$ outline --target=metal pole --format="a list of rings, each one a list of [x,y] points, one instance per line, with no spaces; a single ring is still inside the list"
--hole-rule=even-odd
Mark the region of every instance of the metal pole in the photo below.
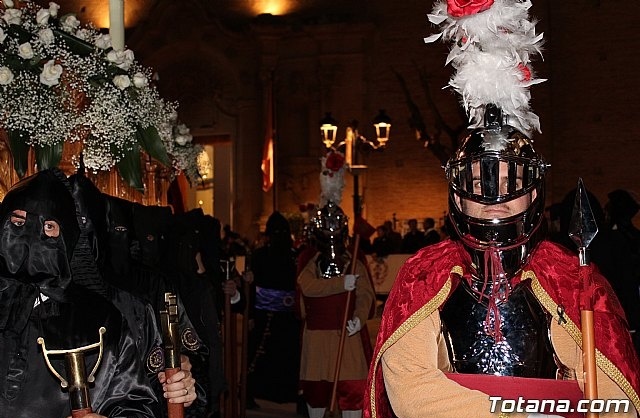
[[[359,192],[359,179],[358,168],[352,171],[353,176],[353,180],[354,190],[353,189],[354,223],[358,217],[360,217],[362,211],[361,202],[361,198]],[[353,128],[352,153],[352,165],[357,166],[358,155],[357,148],[358,143],[360,139],[359,133],[357,127],[357,121],[352,121]]]
[[[360,198],[359,191],[359,177],[354,170],[353,179],[353,185],[354,189],[353,194],[353,203],[354,217],[354,221],[360,216],[362,211]]]
[[[269,105],[271,110],[270,119],[272,129],[271,136],[273,143],[273,174],[272,197],[272,206],[274,212],[278,210],[278,150],[277,127],[276,100],[274,90],[274,71],[272,70],[270,74],[269,83],[270,99]]]

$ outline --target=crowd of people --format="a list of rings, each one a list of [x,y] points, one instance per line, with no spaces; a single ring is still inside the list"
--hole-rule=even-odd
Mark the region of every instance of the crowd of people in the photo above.
[[[297,402],[300,415],[321,418],[332,405],[342,411],[343,417],[358,417],[388,406],[399,416],[437,415],[438,397],[420,397],[405,389],[407,380],[428,394],[452,386],[450,372],[552,378],[571,369],[580,383],[581,365],[566,331],[543,317],[553,317],[549,305],[531,303],[542,291],[551,296],[552,306],[562,306],[570,323],[577,323],[577,307],[547,272],[560,266],[544,259],[562,260],[569,270],[561,274],[578,276],[571,264],[578,247],[569,239],[570,222],[577,190],[570,191],[562,202],[547,208],[549,224],[543,215],[543,183],[528,188],[528,195],[502,205],[500,219],[534,213],[523,227],[527,237],[515,254],[498,248],[498,257],[480,242],[487,229],[497,226],[490,204],[477,206],[473,194],[462,194],[452,179],[450,206],[454,237],[442,240],[428,217],[419,231],[415,218],[408,221],[408,232],[400,239],[402,249],[417,256],[403,267],[387,302],[374,357],[367,325],[374,312],[375,294],[364,257],[366,244],[355,251],[343,211],[331,201],[317,211],[302,247],[295,247],[288,220],[276,210],[269,218],[261,245],[255,246],[199,209],[175,216],[168,208],[149,207],[104,195],[81,173],[67,178],[56,169],[42,171],[14,186],[1,203],[0,275],[3,305],[0,337],[5,378],[0,406],[12,416],[61,416],[70,413],[69,393],[60,388],[33,341],[42,336],[49,349],[72,349],[98,341],[100,326],[107,328],[101,363],[90,393],[94,416],[167,416],[163,399],[185,405],[188,417],[217,416],[221,394],[236,387],[224,379],[220,325],[225,298],[248,305],[250,325],[247,360],[247,408],[259,408],[260,399],[281,403]],[[632,222],[640,206],[627,190],[613,190],[603,208],[593,194],[586,192],[599,229],[590,247],[594,267],[592,277],[606,299],[607,311],[597,324],[615,330],[618,345],[635,347],[635,353],[624,352],[627,367],[599,340],[598,348],[629,384],[621,391],[620,380],[598,373],[600,394],[633,399],[637,363],[640,296],[640,232]],[[178,295],[181,372],[168,378],[162,360],[164,295],[169,291]],[[433,279],[446,286],[447,279],[453,283],[437,314],[424,311],[422,320],[387,347],[388,342],[409,314],[442,296],[418,289]],[[250,264],[244,281],[225,280],[220,261],[243,255]],[[524,302],[531,308],[528,326],[516,331],[509,329],[511,311]],[[505,342],[512,351],[499,362],[484,362],[469,348],[488,354],[505,350]],[[394,310],[408,294],[421,295],[401,317]],[[418,353],[440,359],[429,372]],[[449,372],[418,382],[417,376],[437,370]],[[466,409],[470,398],[481,404],[484,398],[474,393],[459,409]],[[241,286],[250,286],[249,299],[241,301]],[[375,386],[374,405],[363,396]],[[425,333],[437,337],[422,350]],[[415,281],[423,272],[437,275],[432,279]],[[98,360],[92,351],[85,358],[88,365]],[[555,336],[544,343],[547,325]],[[468,389],[455,383],[456,393],[465,394]],[[475,344],[469,335],[487,334]],[[542,341],[529,347],[515,341]],[[499,173],[511,173],[501,161]],[[515,365],[505,360],[510,357],[522,359]],[[325,230],[325,224],[340,225],[338,229]],[[450,344],[442,355],[444,335]],[[447,415],[458,407],[448,402]],[[28,387],[42,388],[35,397]],[[532,268],[529,280],[519,276]],[[512,229],[496,230],[496,234],[509,234]],[[51,363],[65,370],[58,358]],[[487,217],[493,221],[487,225],[479,221]],[[344,360],[336,366],[338,351]]]
[[[423,221],[421,230],[418,226],[418,219],[412,218],[407,220],[407,230],[403,235],[394,228],[394,223],[388,220],[375,228],[375,235],[372,240],[368,237],[361,236],[362,241],[361,246],[363,252],[379,258],[383,258],[391,254],[412,254],[424,247],[438,242],[447,236],[446,228],[443,224],[436,229],[435,220],[427,216]]]

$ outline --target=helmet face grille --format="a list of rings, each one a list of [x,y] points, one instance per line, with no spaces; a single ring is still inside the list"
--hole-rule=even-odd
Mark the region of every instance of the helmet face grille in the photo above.
[[[509,201],[528,194],[543,181],[547,166],[542,159],[533,149],[531,141],[521,133],[508,126],[492,129],[482,129],[474,131],[463,143],[452,159],[446,165],[446,175],[452,189],[461,197],[481,204],[493,204]]]
[[[341,208],[331,201],[329,203],[318,210],[316,214],[311,220],[311,232],[319,245],[328,241],[335,242],[344,241],[348,235],[348,218],[344,213]]]

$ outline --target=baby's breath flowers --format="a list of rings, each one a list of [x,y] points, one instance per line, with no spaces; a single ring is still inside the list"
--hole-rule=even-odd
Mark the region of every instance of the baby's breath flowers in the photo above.
[[[177,104],[163,100],[152,82],[152,71],[136,61],[132,50],[115,51],[112,47],[109,35],[101,33],[91,25],[82,26],[74,14],[59,15],[60,6],[52,2],[45,9],[29,0],[0,0],[0,128],[8,132],[12,147],[24,146],[61,151],[63,142],[82,141],[83,163],[91,171],[110,170],[140,146],[162,163],[172,167],[175,175],[182,170],[194,182],[197,178],[197,155],[203,150],[191,143],[177,125],[176,110]]]

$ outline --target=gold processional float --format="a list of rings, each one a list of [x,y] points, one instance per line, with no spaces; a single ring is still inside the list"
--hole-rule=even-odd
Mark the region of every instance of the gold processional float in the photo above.
[[[188,128],[178,122],[177,105],[161,98],[153,82],[153,72],[136,61],[133,52],[124,47],[123,0],[110,0],[110,17],[119,29],[109,35],[101,33],[91,25],[82,26],[74,14],[61,14],[59,5],[50,1],[45,9],[30,0],[0,0],[0,201],[15,183],[39,170],[58,167],[68,175],[81,171],[104,193],[147,205],[167,205],[168,189],[172,181],[178,178],[182,196],[187,178],[194,183],[198,177],[198,156],[204,150],[201,146],[192,144]],[[101,361],[105,328],[99,328],[95,343],[80,347],[49,349],[43,336],[37,338],[47,365],[69,394],[73,418],[80,418],[92,411],[88,388]],[[62,375],[51,364],[49,356],[64,356],[66,374]],[[90,374],[86,375],[85,354],[97,350],[99,354]],[[181,410],[169,411],[171,417],[181,417]],[[169,366],[176,368],[175,361]]]
[[[86,174],[102,192],[147,205],[166,205],[169,186],[176,177],[183,197],[187,186],[199,178],[197,162],[203,148],[192,143],[188,128],[177,120],[177,104],[161,98],[155,85],[153,71],[136,61],[133,52],[124,46],[124,32],[104,34],[91,25],[82,25],[74,14],[60,12],[58,4],[50,3],[46,9],[29,0],[2,0],[0,4],[0,201],[16,181],[41,169],[59,167],[69,176],[83,166]],[[123,3],[112,0],[109,5]]]

